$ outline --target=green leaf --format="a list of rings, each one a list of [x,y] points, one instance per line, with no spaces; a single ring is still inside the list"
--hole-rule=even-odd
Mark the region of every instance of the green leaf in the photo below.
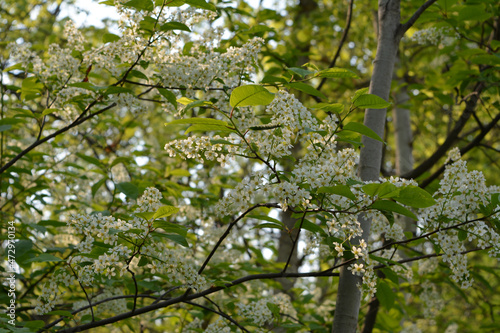
[[[354,201],[356,201],[356,197],[352,192],[349,186],[345,185],[334,185],[336,186],[320,187],[317,192],[318,193],[325,193],[338,195],[346,197]]]
[[[400,194],[396,197],[394,199],[399,202],[405,205],[416,208],[424,208],[432,206],[436,204],[435,199],[426,191],[416,186],[411,186],[411,185],[401,189]]]
[[[387,309],[391,309],[393,307],[395,300],[396,296],[394,292],[390,286],[384,281],[379,279],[379,283],[377,285],[377,290],[376,294],[377,298],[380,302],[381,305]]]
[[[184,0],[185,3],[190,5],[194,7],[208,10],[216,12],[216,6],[203,0]]]
[[[316,73],[315,76],[319,77],[330,78],[359,78],[359,76],[354,72],[348,69],[333,67],[335,68],[331,68],[323,70],[322,70]]]
[[[138,198],[139,194],[139,190],[137,186],[129,182],[123,182],[116,184],[116,189],[120,192],[124,194],[128,197],[134,200]]]
[[[189,245],[185,237],[175,234],[166,234],[153,231],[151,234],[154,236],[163,237],[161,238],[166,238],[175,242],[185,247],[189,247]]]
[[[54,112],[62,111],[60,109],[56,109],[48,108],[50,109],[46,109],[42,112],[42,116],[45,116]]]
[[[457,18],[461,21],[480,21],[482,22],[488,20],[492,15],[492,13],[487,11],[484,5],[483,4],[480,4],[476,5],[465,5],[462,10],[461,9]]]
[[[0,125],[0,132],[2,132],[8,130],[12,128],[12,125],[8,124],[9,125]]]
[[[362,88],[356,91],[352,98],[352,102],[353,102],[360,97],[360,96],[368,93],[369,89],[368,87],[364,87],[366,88]]]
[[[47,253],[42,253],[36,257],[29,259],[25,261],[26,263],[31,262],[60,262],[64,260]]]
[[[149,78],[142,72],[138,70],[130,70],[129,75],[128,73],[128,78],[135,77],[145,80],[149,80]]]
[[[183,0],[171,0],[166,2],[165,1],[165,6],[170,7],[177,7],[181,6],[185,4],[185,1]]]
[[[229,128],[229,124],[228,123],[221,120],[219,120],[211,118],[189,118],[185,119],[178,119],[171,122],[164,124],[167,126],[179,124],[194,124],[207,125],[211,125],[224,126]]]
[[[273,28],[266,25],[260,24],[261,25],[256,25],[251,27],[251,28],[246,31],[244,31],[244,33],[251,34],[262,33],[260,32],[274,31],[274,29]]]
[[[42,220],[37,223],[37,224],[42,226],[46,226],[61,227],[66,226],[68,225],[64,222],[62,222],[54,220]]]
[[[187,235],[187,228],[183,226],[166,221],[155,221],[152,225],[156,228],[160,228],[162,229],[168,234],[172,233],[182,235],[180,236],[186,237]]]
[[[155,213],[153,217],[155,219],[157,219],[169,216],[178,212],[179,210],[179,208],[173,206],[165,205],[166,206],[161,206]]]
[[[92,84],[88,82],[75,82],[77,83],[72,83],[67,85],[67,86],[81,88],[86,90],[97,91],[99,90],[99,87],[95,86]]]
[[[72,317],[73,315],[70,311],[60,310],[55,310],[47,313],[47,315],[54,315],[59,316]]]
[[[121,37],[115,34],[109,33],[105,33],[103,36],[103,43],[114,42],[120,40]]]
[[[387,200],[379,200],[370,205],[369,208],[383,211],[384,210],[394,212],[402,215],[407,216],[415,220],[417,220],[417,218],[413,212],[402,206],[393,201]]]
[[[163,24],[159,29],[160,31],[164,31],[179,30],[186,31],[190,32],[191,31],[189,27],[186,25],[182,23],[178,22],[170,22]]]
[[[158,92],[164,97],[166,98],[168,102],[170,102],[177,110],[178,105],[177,103],[177,99],[174,93],[166,89],[161,88],[157,88]]]
[[[295,89],[306,93],[310,95],[318,97],[322,99],[327,99],[327,97],[322,93],[315,88],[309,85],[302,82],[294,82],[286,84],[287,87]]]
[[[388,268],[382,268],[381,270],[384,274],[386,278],[393,282],[394,284],[398,285],[399,283],[399,277],[392,269]]]
[[[105,183],[108,178],[106,177],[103,178],[94,184],[92,185],[91,189],[92,193],[92,197],[96,197],[95,196],[100,187]]]
[[[306,76],[315,73],[311,71],[303,68],[295,67],[290,67],[292,68],[287,68],[287,72],[288,70],[291,74],[295,74],[301,77],[305,77]]]
[[[314,223],[307,220],[303,220],[303,223],[300,219],[298,220],[297,220],[294,226],[294,228],[299,228],[301,225],[301,221],[302,223],[302,229],[309,231],[313,233],[318,233],[324,236],[325,232],[322,227],[321,227]]]
[[[257,85],[246,85],[235,88],[231,94],[230,99],[230,105],[233,107],[243,106],[260,105],[267,105],[271,103],[274,98],[274,94],[270,93],[268,90],[261,86]]]
[[[24,100],[32,100],[39,96],[40,96],[41,90],[44,88],[43,84],[38,81],[38,78],[32,76],[32,77],[25,78],[22,82],[21,93],[21,99]]]
[[[355,132],[366,136],[381,142],[385,143],[381,137],[371,129],[366,126],[363,124],[355,122],[351,122],[342,127],[345,130]]]
[[[134,8],[140,10],[151,11],[154,9],[154,5],[152,1],[150,0],[131,0],[123,4],[125,6]]]
[[[385,101],[385,100],[378,96],[371,94],[362,94],[353,101],[353,105],[359,108],[381,109],[384,109],[391,105],[391,103]]]
[[[400,192],[400,188],[397,187],[393,184],[389,182],[385,182],[381,183],[375,183],[367,184],[362,187],[363,192],[364,192],[370,196],[375,197],[373,196],[377,196],[380,198],[392,198],[398,196]]]
[[[95,165],[100,168],[102,168],[104,167],[100,160],[94,157],[88,156],[80,153],[76,153],[76,157],[77,156],[82,159],[91,164]]]
[[[133,91],[131,89],[123,87],[115,86],[110,86],[105,90],[104,95],[118,94],[123,93],[128,93],[133,95]]]
[[[168,175],[175,176],[184,176],[188,177],[191,176],[190,172],[188,170],[182,169],[175,169],[168,172]]]
[[[155,212],[143,212],[139,213],[135,213],[134,215],[141,218],[145,219],[146,221],[150,221],[152,219],[155,214]]]
[[[326,112],[331,112],[339,114],[344,111],[344,105],[340,103],[319,103],[311,107],[313,109],[318,109],[322,110]]]
[[[190,126],[185,132],[186,134],[192,132],[206,132],[210,131],[221,132],[235,132],[235,128],[230,128],[226,126],[215,125],[211,124],[197,124]]]

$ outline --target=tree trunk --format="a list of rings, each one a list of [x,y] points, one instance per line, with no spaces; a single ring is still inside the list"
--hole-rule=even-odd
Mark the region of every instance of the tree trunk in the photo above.
[[[400,0],[379,0],[378,9],[378,44],[370,86],[369,93],[374,94],[386,100],[389,98],[393,70],[400,38]],[[337,333],[355,333],[356,331],[361,298],[361,293],[357,286],[361,281],[361,277],[353,275],[347,270],[347,266],[343,266],[340,271],[339,285],[332,332]],[[375,180],[379,179],[382,156],[382,143],[363,136],[362,141],[364,146],[361,150],[360,156],[359,173],[362,180]],[[367,109],[365,113],[364,124],[376,132],[380,137],[384,137],[384,129],[386,118],[386,109]],[[359,219],[363,232],[361,237],[368,243],[371,221],[360,215]],[[352,243],[357,244],[361,239],[355,239]]]

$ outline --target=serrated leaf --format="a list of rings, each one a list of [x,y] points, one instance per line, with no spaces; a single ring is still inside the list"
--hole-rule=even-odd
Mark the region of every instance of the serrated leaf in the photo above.
[[[155,219],[157,219],[169,216],[178,212],[179,210],[179,208],[173,206],[165,205],[166,206],[161,206],[155,213],[153,217]]]
[[[323,70],[319,71],[314,75],[318,77],[331,78],[359,78],[359,76],[354,72],[348,69],[333,67],[335,68],[330,68]]]
[[[367,94],[369,90],[369,88],[367,87],[363,88],[362,88],[356,91],[352,98],[352,101],[354,101],[362,95]]]
[[[139,190],[137,186],[129,182],[122,182],[117,184],[116,185],[116,189],[127,196],[128,197],[134,200],[138,198],[139,194]]]
[[[343,126],[343,130],[351,131],[354,132],[359,133],[366,136],[381,142],[385,143],[381,137],[371,129],[366,126],[363,124],[355,122],[351,122]]]
[[[182,23],[178,22],[168,22],[160,26],[159,30],[162,31],[180,30],[189,32],[191,31],[189,27],[186,25]]]
[[[320,187],[317,192],[318,193],[325,193],[338,195],[346,197],[354,201],[357,199],[356,197],[352,192],[349,186],[345,185],[334,185],[336,186]]]
[[[235,88],[231,94],[230,99],[230,105],[233,107],[243,106],[262,105],[267,105],[271,103],[274,98],[274,94],[270,93],[268,90],[261,86],[257,85],[246,85]]]
[[[380,97],[372,94],[362,94],[353,101],[353,105],[359,108],[381,109],[384,109],[390,106],[391,104]]]
[[[315,88],[309,85],[302,82],[294,82],[286,84],[287,87],[295,89],[306,93],[310,95],[318,97],[322,99],[327,99],[327,97],[322,93]]]
[[[398,196],[393,199],[405,205],[416,208],[424,208],[432,206],[436,204],[435,199],[428,192],[421,188],[416,186],[409,186],[402,188]]]
[[[373,203],[373,204],[368,207],[372,209],[383,210],[394,212],[402,215],[407,216],[415,220],[417,220],[417,218],[413,212],[402,206],[393,201],[387,200],[378,200]]]
[[[38,257],[31,258],[25,261],[25,263],[32,262],[59,262],[64,260],[62,259],[47,253],[43,253],[37,256]]]

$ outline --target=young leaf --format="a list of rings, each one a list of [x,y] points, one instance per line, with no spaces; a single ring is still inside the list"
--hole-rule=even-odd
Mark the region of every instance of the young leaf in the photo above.
[[[313,109],[318,109],[322,110],[326,112],[340,113],[343,112],[344,108],[344,105],[340,103],[319,103],[311,107]]]
[[[274,94],[270,93],[268,90],[261,86],[257,85],[246,85],[235,88],[231,94],[230,99],[230,105],[233,107],[243,106],[260,105],[267,105],[271,103],[274,98]]]
[[[235,129],[227,126],[223,126],[211,124],[197,124],[190,126],[185,132],[185,134],[192,132],[206,132],[210,131],[219,132],[235,132]]]
[[[178,124],[194,124],[213,125],[229,127],[228,123],[221,120],[219,120],[211,118],[190,118],[186,119],[177,119],[171,122],[165,124],[166,126]]]
[[[392,308],[394,304],[396,296],[394,292],[390,286],[385,282],[383,280],[379,280],[379,282],[377,285],[377,290],[376,294],[377,298],[380,302],[380,304],[388,310]]]
[[[372,130],[363,124],[355,122],[350,122],[343,127],[344,130],[352,131],[366,136],[381,142],[385,143],[381,137],[376,133]]]

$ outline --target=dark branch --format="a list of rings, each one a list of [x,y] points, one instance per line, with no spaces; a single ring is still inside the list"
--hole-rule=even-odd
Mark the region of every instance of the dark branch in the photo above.
[[[428,8],[438,0],[428,0],[419,8],[417,10],[408,21],[402,24],[399,30],[399,33],[401,37],[402,37],[407,30],[411,27],[413,26],[413,25],[427,8]]]

